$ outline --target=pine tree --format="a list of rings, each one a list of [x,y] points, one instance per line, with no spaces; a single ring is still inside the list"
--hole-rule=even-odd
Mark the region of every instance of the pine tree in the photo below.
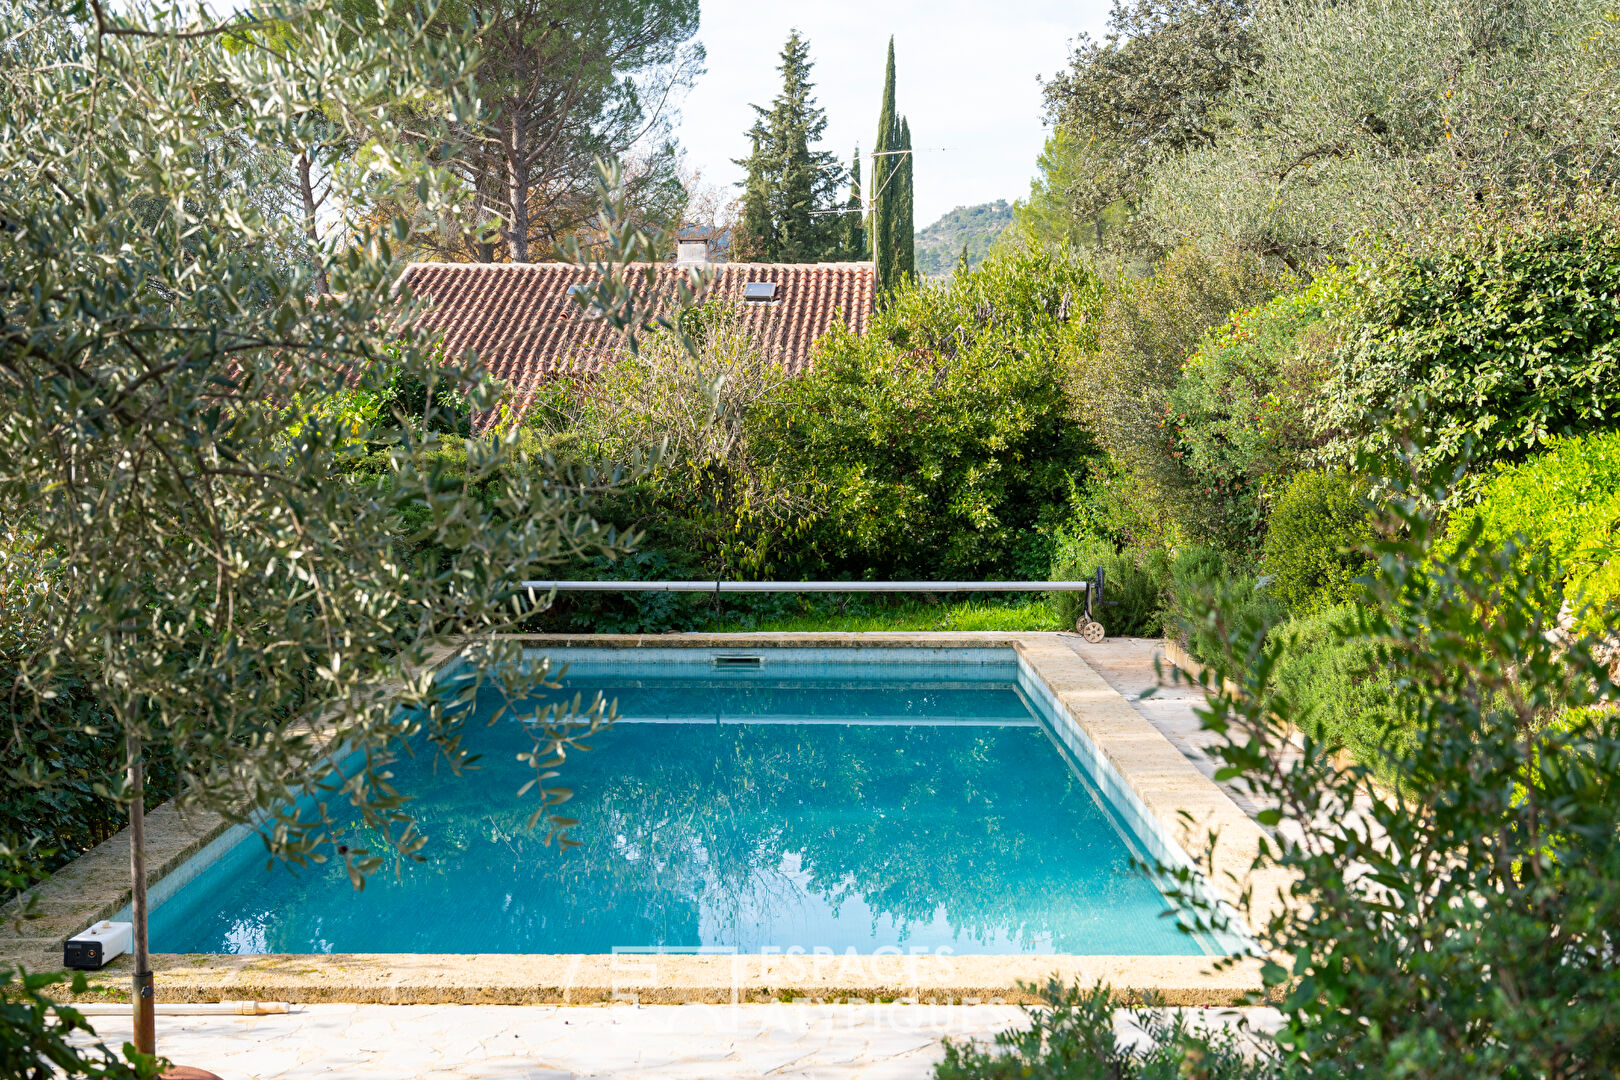
[[[756,123],[749,133],[754,146],[750,158],[737,162],[749,169],[745,187],[743,228],[758,245],[757,257],[767,261],[790,262],[816,261],[837,256],[845,239],[836,215],[824,213],[836,207],[838,190],[843,181],[842,166],[831,152],[812,149],[825,131],[826,116],[811,94],[809,44],[794,30],[780,54],[783,87],[769,109],[755,104]]]
[[[863,219],[860,154],[857,144],[851,163],[849,194],[842,219],[844,241],[842,255],[845,260],[858,261],[866,259],[868,255],[866,231]]]

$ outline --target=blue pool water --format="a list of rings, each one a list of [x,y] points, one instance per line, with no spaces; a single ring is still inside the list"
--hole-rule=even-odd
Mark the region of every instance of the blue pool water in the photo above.
[[[151,923],[154,950],[169,952],[605,953],[624,947],[951,953],[1196,954],[1208,949],[1176,926],[1155,884],[1131,866],[1131,845],[1082,773],[1068,760],[1017,685],[1015,661],[813,664],[771,658],[758,670],[716,669],[706,654],[684,663],[587,658],[570,667],[562,694],[601,692],[618,703],[619,722],[564,768],[579,847],[561,852],[524,827],[534,803],[515,794],[531,774],[515,757],[531,745],[517,720],[475,726],[471,738],[485,768],[460,779],[434,768],[431,754],[403,758],[393,769],[428,839],[425,863],[383,869],[356,893],[338,860],[301,869],[267,865],[260,840],[249,835],[155,908]],[[379,839],[353,827],[346,842],[379,851]]]

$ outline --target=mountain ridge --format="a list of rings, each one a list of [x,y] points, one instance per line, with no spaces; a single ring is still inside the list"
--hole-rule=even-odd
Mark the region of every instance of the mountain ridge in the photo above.
[[[948,276],[955,268],[965,248],[969,267],[977,266],[985,258],[994,242],[1013,220],[1013,205],[1005,199],[971,206],[958,206],[915,234],[915,265],[919,275],[937,278]]]

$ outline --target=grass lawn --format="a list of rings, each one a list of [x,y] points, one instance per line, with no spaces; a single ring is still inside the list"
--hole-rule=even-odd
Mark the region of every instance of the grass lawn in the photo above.
[[[864,632],[887,631],[1048,631],[1065,629],[1046,596],[994,596],[979,599],[970,594],[965,599],[932,601],[911,597],[852,596],[842,600],[823,596],[795,597],[775,611],[725,611],[702,628],[709,632]]]

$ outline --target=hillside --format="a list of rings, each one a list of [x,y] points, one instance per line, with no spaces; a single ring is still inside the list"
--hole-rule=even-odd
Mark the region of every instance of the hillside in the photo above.
[[[931,277],[944,277],[954,269],[965,245],[967,249],[969,266],[975,266],[982,261],[994,241],[1013,220],[1013,206],[1004,200],[968,207],[958,207],[915,234],[915,257],[918,274]]]

